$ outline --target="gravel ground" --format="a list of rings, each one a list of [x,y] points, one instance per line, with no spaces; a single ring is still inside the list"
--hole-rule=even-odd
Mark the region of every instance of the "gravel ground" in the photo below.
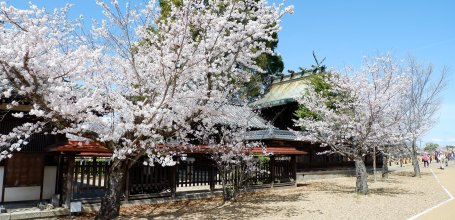
[[[369,183],[370,192],[367,196],[357,195],[354,191],[355,177],[344,177],[329,179],[307,181],[295,188],[277,188],[257,193],[244,194],[237,203],[223,203],[221,198],[216,198],[149,205],[140,205],[122,208],[120,219],[228,219],[382,219],[406,219],[448,198],[427,168],[423,168],[422,178],[413,178],[410,168],[393,172],[386,181],[380,178],[376,183],[370,176]]]

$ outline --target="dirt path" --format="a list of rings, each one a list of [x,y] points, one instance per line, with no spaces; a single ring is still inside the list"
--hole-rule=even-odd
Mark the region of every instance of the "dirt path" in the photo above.
[[[384,180],[379,177],[379,181],[374,182],[372,176],[369,177],[369,194],[365,196],[358,195],[354,192],[355,188],[355,177],[343,177],[320,180],[312,180],[301,183],[300,187],[288,188],[279,188],[253,193],[245,193],[237,203],[223,203],[221,197],[193,200],[168,202],[157,204],[131,205],[122,207],[120,219],[222,219],[329,219],[366,219],[370,220],[399,219],[419,220],[424,219],[436,220],[440,219],[455,220],[455,199],[448,201],[451,197],[449,195],[455,195],[455,162],[452,161],[449,167],[444,170],[439,170],[434,163],[428,168],[422,168],[422,178],[412,178],[412,166],[395,168],[388,179]],[[87,213],[86,215],[70,219],[93,219],[93,214]]]
[[[424,220],[428,219],[429,220],[451,220],[455,219],[455,198],[454,200],[455,192],[455,163],[451,163],[449,167],[447,167],[443,170],[438,169],[436,166],[432,166],[433,174],[434,172],[434,177],[440,185],[441,189],[446,193],[446,199],[440,203],[427,209],[410,219]]]
[[[309,181],[296,188],[276,189],[253,194],[246,194],[236,203],[222,203],[221,198],[217,198],[150,205],[141,205],[122,208],[120,219],[339,219],[407,219],[429,208],[446,201],[448,197],[428,168],[422,168],[422,178],[412,178],[411,167],[394,171],[388,180],[372,181],[372,177],[369,178],[370,193],[366,196],[359,196],[354,192],[355,178],[347,177]],[[439,171],[433,167],[434,171],[438,177],[443,171]],[[443,179],[440,181],[451,181]],[[434,217],[430,219],[439,219]]]

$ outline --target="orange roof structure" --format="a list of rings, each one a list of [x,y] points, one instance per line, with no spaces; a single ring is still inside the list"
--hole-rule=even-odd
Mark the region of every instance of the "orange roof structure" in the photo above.
[[[270,153],[274,155],[304,155],[308,154],[306,151],[300,150],[294,147],[267,147],[266,149],[265,147],[266,153]],[[253,153],[262,154],[263,154],[262,148],[258,147],[254,147],[252,151]]]
[[[59,152],[72,152],[77,153],[82,156],[112,156],[112,151],[107,148],[96,142],[90,141],[79,141],[69,140],[66,144],[52,148],[50,151]],[[304,155],[308,153],[306,151],[300,150],[295,147],[267,147],[265,152],[275,155]],[[192,150],[183,150],[183,153],[192,154],[206,154],[210,152],[208,145],[200,145]],[[250,152],[257,154],[263,154],[263,147],[253,147]]]
[[[107,148],[96,142],[90,141],[79,141],[69,140],[66,144],[52,148],[50,151],[59,152],[73,152],[98,153],[111,153],[112,151]]]

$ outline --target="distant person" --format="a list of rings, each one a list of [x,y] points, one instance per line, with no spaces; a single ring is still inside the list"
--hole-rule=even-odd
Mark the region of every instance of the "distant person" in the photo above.
[[[444,161],[445,157],[443,153],[439,153],[437,159],[438,160],[440,165],[440,169],[444,169]]]
[[[423,163],[424,163],[424,167],[429,167],[429,160],[430,160],[428,155],[426,154],[425,154],[422,159]]]
[[[435,151],[434,155],[436,160],[436,163],[439,163],[440,162],[439,158],[441,157],[439,155],[441,154],[439,152]]]

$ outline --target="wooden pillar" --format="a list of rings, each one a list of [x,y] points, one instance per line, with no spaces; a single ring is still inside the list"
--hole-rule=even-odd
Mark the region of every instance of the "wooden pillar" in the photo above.
[[[43,163],[42,166],[41,174],[40,189],[40,201],[44,200],[43,199],[43,195],[44,175],[45,166],[44,163],[44,155],[40,155],[40,157],[43,157],[42,162]]]
[[[68,155],[67,166],[66,180],[66,184],[65,189],[66,187],[65,194],[65,206],[68,208],[70,208],[71,198],[72,200],[73,189],[73,185],[74,181],[73,180],[74,176],[73,175],[74,173],[75,157],[74,155]]]
[[[4,201],[5,191],[6,180],[8,169],[8,159],[6,159],[6,162],[4,168],[3,182],[2,186],[2,190],[1,203],[5,202]]]
[[[58,158],[57,173],[55,181],[56,184],[55,185],[54,193],[57,194],[61,194],[61,191],[62,171],[63,166],[62,161],[62,155],[60,154],[59,153]]]
[[[309,168],[312,168],[313,162],[313,145],[310,145],[309,150]]]
[[[211,165],[209,169],[209,177],[210,191],[212,191],[212,193],[215,189],[215,182],[216,176],[215,176],[216,174],[214,165]]]
[[[171,167],[170,185],[171,189],[171,193],[172,197],[175,197],[176,193],[177,181],[178,181],[177,177],[178,173],[177,166],[179,165],[175,165]]]
[[[125,177],[125,183],[124,192],[125,198],[123,199],[127,202],[129,201],[130,191],[130,171],[131,167],[129,166],[129,162],[127,162],[127,167]]]
[[[273,156],[270,156],[270,174],[271,182],[271,186],[273,189],[275,178],[275,156],[271,155]]]
[[[291,168],[292,178],[293,178],[295,183],[297,183],[296,167],[296,155],[291,155]]]
[[[97,157],[92,157],[92,187],[95,188],[96,184],[96,178],[98,170],[97,169]],[[89,185],[90,185],[89,181],[88,184]]]

